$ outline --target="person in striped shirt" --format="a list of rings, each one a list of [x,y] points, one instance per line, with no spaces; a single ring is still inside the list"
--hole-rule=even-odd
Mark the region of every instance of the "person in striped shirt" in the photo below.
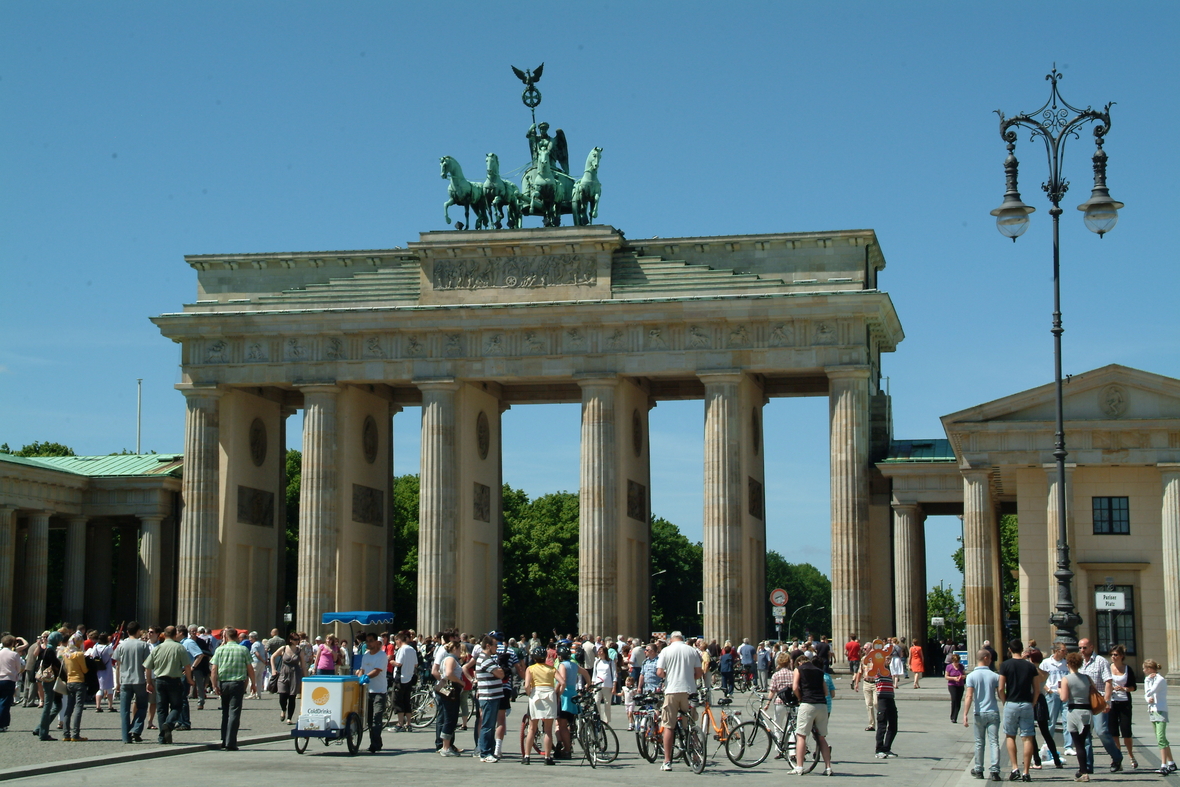
[[[875,683],[877,705],[876,736],[876,759],[883,759],[897,756],[891,749],[892,743],[897,733],[898,725],[898,716],[895,698],[895,676],[888,668],[882,667]]]
[[[490,636],[484,636],[480,642],[481,652],[475,660],[474,673],[480,710],[480,726],[479,747],[480,761],[486,763],[494,763],[498,759],[494,756],[495,748],[495,730],[503,695],[505,673],[495,652],[496,644]]]

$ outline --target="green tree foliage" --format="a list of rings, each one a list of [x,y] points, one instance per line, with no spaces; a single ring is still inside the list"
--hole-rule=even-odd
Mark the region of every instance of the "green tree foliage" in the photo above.
[[[0,445],[0,452],[13,453],[17,456],[26,457],[65,456],[76,456],[74,449],[59,443],[48,441],[43,442],[37,441],[30,444],[24,445],[20,450],[13,452],[7,443]]]
[[[928,618],[943,617],[946,624],[942,632],[928,622],[927,641],[940,641],[944,639],[951,639],[957,644],[965,639],[965,614],[963,606],[951,587],[932,587],[928,594],[927,603],[927,610]]]
[[[418,560],[419,505],[419,476],[409,474],[394,478],[392,524],[394,528],[394,559],[398,567],[393,578],[394,590],[393,617],[399,628],[416,627]]]
[[[1019,569],[1019,538],[1018,521],[1016,515],[1002,515],[1000,519],[1000,544],[1002,595],[1006,607],[1012,617],[1018,617],[1020,609],[1019,580],[1012,574]],[[961,545],[951,556],[960,573],[964,573],[964,550]]]
[[[702,618],[697,612],[698,603],[703,597],[703,550],[701,544],[692,542],[680,532],[676,525],[660,517],[653,517],[651,525],[651,562],[652,582],[651,619],[652,630],[668,632],[680,630],[689,636],[702,633]]]
[[[286,597],[285,603],[294,607],[297,591],[298,547],[299,531],[299,505],[301,485],[301,472],[302,456],[300,450],[288,449],[285,459],[285,470],[287,481],[285,496],[286,562],[284,590]]]
[[[525,493],[505,485],[503,489],[504,501],[503,564],[503,603],[502,626],[507,632],[518,633],[526,631],[548,632],[555,629],[564,634],[577,630],[579,501],[576,494],[563,491],[541,496],[531,502]]]
[[[766,587],[762,601],[766,607],[766,623],[768,636],[775,631],[770,609],[769,593],[778,587],[786,590],[789,597],[781,637],[797,638],[809,633],[817,636],[831,633],[831,582],[819,569],[808,563],[795,564],[787,562],[779,552],[771,550],[766,555]],[[788,620],[791,626],[788,632]]]

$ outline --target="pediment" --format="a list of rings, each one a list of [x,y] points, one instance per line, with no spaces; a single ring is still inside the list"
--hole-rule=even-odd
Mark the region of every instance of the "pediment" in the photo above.
[[[1139,421],[1180,420],[1180,380],[1115,364],[1079,375],[1074,375],[1063,386],[1063,406],[1066,422],[1099,421]],[[953,424],[1046,422],[1055,420],[1055,402],[1054,385],[1047,384],[942,417],[942,421],[949,432]]]

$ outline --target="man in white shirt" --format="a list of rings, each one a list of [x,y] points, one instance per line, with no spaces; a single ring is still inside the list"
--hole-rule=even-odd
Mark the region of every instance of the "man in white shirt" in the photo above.
[[[1102,692],[1109,707],[1112,692],[1111,673],[1109,663],[1103,656],[1095,654],[1091,640],[1085,638],[1079,641],[1079,650],[1083,656],[1083,665],[1079,672],[1089,676],[1095,687]],[[1093,771],[1093,761],[1092,738],[1098,736],[1112,761],[1110,771],[1114,773],[1121,772],[1123,755],[1109,732],[1107,722],[1107,714],[1093,714],[1093,733],[1086,741],[1086,755]],[[1078,757],[1083,754],[1078,751]]]
[[[398,716],[398,726],[395,731],[411,731],[410,722],[412,713],[411,700],[412,685],[416,675],[417,665],[417,655],[414,649],[409,644],[409,638],[407,632],[401,632],[395,636],[396,651],[390,662],[399,681],[396,687],[394,698],[394,710]]]
[[[1048,723],[1050,732],[1054,730],[1062,714],[1064,704],[1059,695],[1059,689],[1060,681],[1068,676],[1069,671],[1065,659],[1068,650],[1064,644],[1060,643],[1054,645],[1051,657],[1043,659],[1039,667],[1045,675],[1044,686],[1049,716]]]
[[[680,712],[693,712],[687,696],[695,692],[697,683],[703,676],[700,656],[697,651],[685,643],[681,631],[673,631],[670,636],[670,644],[660,653],[657,664],[657,675],[665,681],[665,696],[661,717],[664,730],[664,762],[661,766],[661,771],[672,771],[671,761],[675,728]]]
[[[384,724],[387,684],[386,674],[388,661],[388,655],[384,652],[377,634],[369,631],[366,635],[367,650],[362,656],[357,676],[368,676],[368,705],[370,724],[369,728],[370,744],[368,751],[375,754],[383,748],[382,731]]]

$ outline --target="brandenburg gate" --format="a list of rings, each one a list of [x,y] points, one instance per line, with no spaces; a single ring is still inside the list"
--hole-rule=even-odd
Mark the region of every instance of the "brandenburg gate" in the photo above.
[[[720,639],[762,635],[766,626],[765,551],[767,528],[804,527],[786,512],[765,510],[765,441],[781,446],[790,437],[763,433],[762,410],[771,397],[828,396],[830,425],[833,637],[891,629],[892,611],[891,581],[889,484],[870,464],[871,447],[889,439],[889,401],[880,388],[880,353],[893,351],[904,336],[890,297],[877,286],[885,261],[873,230],[632,240],[606,224],[580,226],[425,233],[407,247],[383,250],[188,256],[198,278],[197,299],[178,312],[153,318],[163,334],[182,346],[182,391],[187,405],[177,593],[179,621],[267,628],[278,618],[284,567],[284,422],[296,409],[304,410],[296,627],[316,632],[324,610],[386,608],[391,594],[392,419],[407,405],[422,406],[417,629],[484,631],[497,627],[501,594],[501,413],[513,405],[581,402],[579,629],[590,633],[638,635],[649,631],[651,483],[647,415],[660,400],[697,399],[704,401],[704,635]]]

